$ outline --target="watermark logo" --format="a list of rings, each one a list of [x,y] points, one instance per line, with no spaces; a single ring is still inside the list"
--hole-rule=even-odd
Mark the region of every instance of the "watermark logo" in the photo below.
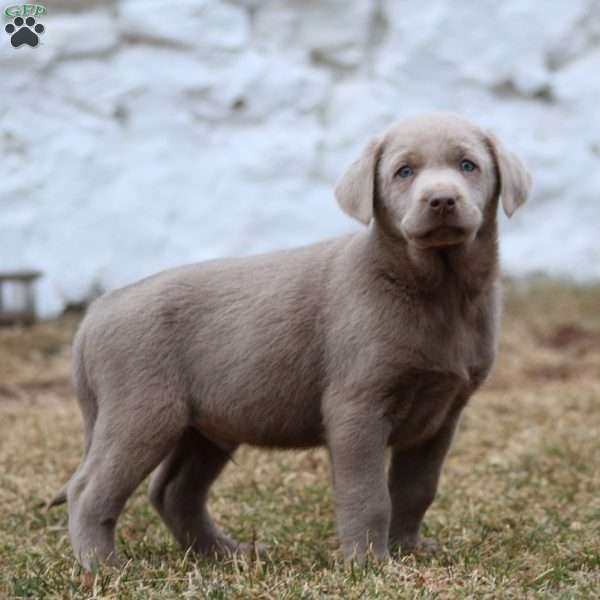
[[[47,14],[47,10],[45,6],[36,4],[25,4],[21,5],[12,5],[5,8],[4,13],[6,17],[12,18],[12,23],[8,23],[5,27],[5,31],[10,37],[10,41],[13,47],[17,48],[23,45],[29,45],[31,48],[37,46],[39,42],[39,36],[45,32],[45,27],[35,17],[40,17]]]

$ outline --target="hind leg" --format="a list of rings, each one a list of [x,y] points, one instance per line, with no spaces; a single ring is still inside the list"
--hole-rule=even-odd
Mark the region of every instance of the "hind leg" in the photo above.
[[[209,487],[215,480],[230,458],[230,453],[211,442],[197,430],[188,427],[170,454],[163,462],[153,477],[150,488],[150,497],[153,504],[179,543],[185,548],[191,548],[195,551],[205,555],[224,554],[244,548],[221,532],[212,521],[206,506]]]
[[[138,404],[140,410],[124,411],[122,407],[117,411],[100,413],[94,429],[93,440],[84,462],[68,486],[69,532],[75,554],[85,569],[90,569],[100,563],[117,563],[114,544],[114,532],[117,520],[127,500],[137,487],[171,450],[185,425],[176,418],[176,410],[172,408],[168,419],[164,418],[165,411],[153,413],[151,401]],[[122,405],[133,406],[132,401]]]

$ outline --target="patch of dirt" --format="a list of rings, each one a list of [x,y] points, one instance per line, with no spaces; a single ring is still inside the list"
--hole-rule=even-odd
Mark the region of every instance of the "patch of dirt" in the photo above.
[[[564,364],[534,364],[523,368],[523,374],[529,379],[535,382],[541,383],[545,382],[568,381],[587,375],[585,367],[566,363]]]
[[[548,334],[538,336],[540,342],[550,349],[561,351],[568,351],[578,356],[583,356],[593,352],[600,352],[600,332],[587,329],[577,323],[571,322],[556,325]]]

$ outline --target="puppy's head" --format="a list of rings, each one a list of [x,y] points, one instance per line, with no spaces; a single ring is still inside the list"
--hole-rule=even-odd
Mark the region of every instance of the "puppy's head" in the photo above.
[[[510,217],[517,208],[525,202],[531,186],[531,178],[520,160],[505,149],[495,137],[456,115],[444,114],[431,114],[401,122],[370,142],[337,184],[335,192],[338,203],[346,213],[367,225],[374,216],[418,248],[440,247],[467,243],[473,240],[500,198],[505,212]]]

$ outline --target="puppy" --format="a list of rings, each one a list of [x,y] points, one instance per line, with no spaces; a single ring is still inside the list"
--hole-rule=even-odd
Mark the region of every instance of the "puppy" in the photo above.
[[[358,233],[301,248],[252,257],[217,260],[170,270],[105,295],[91,306],[74,341],[74,380],[84,422],[85,449],[81,465],[51,505],[68,500],[70,537],[76,556],[86,569],[115,558],[114,529],[125,501],[156,466],[150,488],[151,501],[181,546],[209,555],[233,552],[241,547],[217,528],[206,509],[208,489],[241,443],[272,448],[305,448],[326,444],[330,454],[339,541],[344,557],[362,560],[370,547],[377,558],[385,558],[394,545],[407,552],[418,546],[421,521],[436,492],[440,471],[464,406],[489,373],[496,352],[499,311],[497,208],[499,201],[508,217],[527,199],[531,180],[524,166],[491,135],[456,115],[433,114],[402,121],[371,141],[337,184],[335,194],[341,209],[367,226]],[[384,452],[389,445],[392,460],[386,473]]]

